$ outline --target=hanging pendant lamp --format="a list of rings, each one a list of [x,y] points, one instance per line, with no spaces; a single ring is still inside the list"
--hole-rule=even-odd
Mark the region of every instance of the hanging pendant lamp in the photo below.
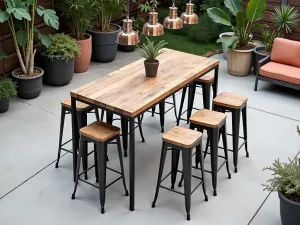
[[[145,23],[143,27],[143,34],[146,36],[160,36],[164,34],[164,29],[162,25],[163,24],[158,23],[158,13],[154,11],[156,10],[153,7],[153,9],[149,14],[149,22]]]
[[[129,16],[127,16],[126,19],[123,20],[123,28],[118,34],[117,39],[117,43],[121,45],[135,45],[139,43],[140,41],[139,37],[137,33],[138,32],[133,31],[132,28],[132,22],[133,22],[130,18],[129,20]]]
[[[190,3],[186,3],[186,12],[183,12],[181,15],[181,20],[182,20],[184,24],[198,24],[198,15],[193,12],[194,10],[193,11],[194,4],[191,3],[191,0],[188,2]]]
[[[180,17],[179,18],[177,12],[178,8],[176,7],[175,6],[175,1],[173,1],[173,3],[172,7],[169,7],[170,11],[169,16],[164,19],[163,23],[163,27],[169,29],[181,29],[183,26],[183,22]]]

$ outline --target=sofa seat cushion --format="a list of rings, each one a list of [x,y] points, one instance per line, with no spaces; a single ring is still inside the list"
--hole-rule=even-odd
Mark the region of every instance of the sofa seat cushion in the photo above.
[[[300,85],[300,68],[287,65],[274,62],[269,62],[260,68],[260,75],[264,76],[265,77],[286,82],[297,85]]]

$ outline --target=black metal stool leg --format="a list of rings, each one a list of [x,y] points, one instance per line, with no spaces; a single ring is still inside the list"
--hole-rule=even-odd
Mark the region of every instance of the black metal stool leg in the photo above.
[[[154,117],[156,106],[155,106],[153,107],[152,108],[152,117]]]
[[[95,169],[96,183],[100,182],[99,181],[98,170],[98,158],[97,154],[98,156],[97,150],[97,146],[94,142],[94,157]]]
[[[218,144],[219,138],[218,129],[214,128],[210,129],[209,128],[209,132],[211,155],[211,165],[212,179],[212,183],[214,192],[214,196],[217,196],[217,178],[218,160]]]
[[[174,189],[174,185],[176,181],[176,179],[178,168],[178,164],[179,160],[180,150],[173,148],[172,149],[172,165],[171,182],[171,189]]]
[[[176,99],[175,94],[172,95],[174,107],[174,112],[176,120],[177,122],[178,118],[177,111],[176,103]]]
[[[233,150],[234,172],[237,173],[238,157],[239,140],[239,136],[240,120],[240,109],[237,109],[232,111],[232,121],[233,145]]]
[[[106,166],[107,162],[106,158],[107,152],[107,143],[102,143],[98,142],[97,144],[97,148],[98,154],[97,153],[98,161],[98,165],[99,183],[99,191],[100,197],[101,213],[104,214],[105,212],[104,207],[105,203],[106,183]]]
[[[126,185],[125,176],[123,164],[123,160],[122,156],[121,145],[120,136],[118,136],[117,139],[117,144],[119,159],[120,163],[120,167],[122,175],[122,179],[125,192],[125,195],[128,196],[129,196],[129,195]]]
[[[179,112],[177,120],[177,127],[179,125],[181,117],[183,106],[185,98],[186,92],[187,87],[184,87],[182,93],[181,101],[180,105]]]
[[[204,160],[205,159],[208,152],[208,148],[210,143],[210,138],[208,133],[208,136],[207,136],[207,142],[206,143],[205,151],[204,151]],[[209,133],[209,132],[208,132]]]
[[[142,125],[141,116],[139,116],[137,117],[138,121],[138,125],[140,133],[142,140],[142,142],[145,142],[144,135],[143,137]]]
[[[161,184],[162,175],[164,167],[167,151],[167,148],[165,142],[163,142],[161,152],[160,164],[159,169],[157,182],[155,194],[154,199],[152,203],[152,208],[154,208],[156,203],[159,192],[160,182]]]
[[[226,162],[226,166],[228,175],[228,178],[231,179],[230,168],[229,170],[228,154],[227,139],[227,135],[226,122],[223,126],[221,131],[222,135],[223,144],[224,150],[224,154]]]
[[[245,143],[246,157],[249,157],[248,147],[247,132],[247,106],[245,106],[242,110],[243,123],[243,127],[244,139]]]
[[[113,120],[113,113],[107,112],[106,113],[106,117],[107,123],[112,124]]]
[[[98,108],[93,109],[95,110],[95,112],[96,120],[99,121],[100,120],[99,115],[99,113]]]
[[[164,127],[165,111],[165,100],[163,100],[163,101],[159,103],[159,109],[160,119],[161,129],[161,133],[164,133]]]
[[[201,170],[202,182],[202,186],[205,199],[205,201],[208,201],[208,197],[206,193],[205,177],[204,165],[204,161],[202,149],[202,140],[201,140],[199,145],[197,146],[196,147],[196,151],[200,152],[199,153],[199,158]]]
[[[123,145],[124,153],[124,157],[127,157],[128,141],[128,120],[126,118],[122,117],[121,118],[121,125],[122,135]]]
[[[187,216],[187,220],[190,220],[190,216],[191,200],[191,189],[192,165],[192,149],[187,149],[183,151],[182,152],[183,171],[184,182],[184,186],[185,204]]]
[[[188,100],[187,115],[187,123],[189,123],[189,119],[191,116],[192,111],[193,107],[194,100],[196,89],[196,84],[192,83],[192,85],[191,83],[189,87]]]
[[[85,142],[81,136],[80,140],[79,153],[77,160],[77,165],[76,169],[75,182],[74,190],[72,195],[72,199],[75,199],[75,196],[78,184],[79,176],[80,167],[80,163],[82,158],[83,148],[84,142]]]
[[[101,113],[101,121],[105,120],[104,119],[104,112],[105,112],[102,108]]]
[[[205,109],[210,109],[210,100],[211,88],[211,84],[209,83],[202,83],[202,88],[203,100],[203,104]]]
[[[62,105],[61,110],[61,114],[60,129],[59,139],[58,152],[57,159],[55,167],[58,168],[59,160],[60,162],[61,149],[63,134],[64,126],[65,118],[66,110]]]

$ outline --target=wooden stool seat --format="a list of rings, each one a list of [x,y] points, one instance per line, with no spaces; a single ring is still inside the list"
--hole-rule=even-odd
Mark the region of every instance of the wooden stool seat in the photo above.
[[[114,126],[101,121],[97,121],[93,123],[80,129],[80,134],[91,139],[95,141],[104,142],[112,138],[120,133],[120,128]]]
[[[214,71],[211,71],[209,72],[203,76],[198,79],[197,82],[206,83],[212,83],[214,80]]]
[[[165,142],[179,146],[186,148],[192,148],[195,144],[201,140],[202,134],[202,133],[197,131],[182,127],[177,126],[175,127],[174,127],[165,134],[162,137]]]
[[[76,110],[79,111],[87,111],[92,109],[93,108],[89,105],[81,102],[80,101],[76,101]],[[68,98],[66,99],[61,102],[61,105],[69,109],[71,109],[71,98]]]
[[[226,120],[226,115],[223,113],[209,110],[205,109],[200,109],[194,114],[189,119],[192,124],[194,124],[206,127],[212,128],[216,128],[222,126]]]
[[[218,105],[224,107],[232,108],[234,109],[238,109],[242,108],[246,105],[248,98],[246,97],[235,94],[223,92],[218,95],[218,96],[214,98],[213,103],[213,104]]]

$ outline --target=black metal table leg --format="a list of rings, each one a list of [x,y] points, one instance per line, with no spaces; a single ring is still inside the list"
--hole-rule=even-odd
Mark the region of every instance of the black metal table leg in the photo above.
[[[76,108],[76,100],[75,98],[71,96],[71,109],[72,127],[72,140],[73,158],[73,179],[75,183],[76,174],[77,156],[77,148],[79,137],[78,125],[77,121]]]
[[[127,157],[128,141],[128,120],[126,118],[122,117],[121,118],[121,125],[122,135],[123,147],[124,153],[124,157]]]
[[[134,211],[135,205],[135,118],[130,118],[129,123],[129,134],[130,138],[129,155],[129,171],[130,183],[129,192],[130,198],[129,209],[132,211]]]
[[[164,133],[164,125],[165,109],[165,100],[163,100],[163,101],[159,103],[160,119],[161,129],[161,133]]]
[[[82,148],[82,160],[83,170],[86,171],[85,174],[85,180],[89,179],[88,178],[87,174],[88,164],[88,143],[86,142],[84,142]],[[87,114],[86,112],[82,112],[78,111],[77,114],[78,121],[78,125],[79,129],[86,126],[87,124]]]
[[[219,69],[219,64],[215,69],[214,83],[213,88],[213,98],[215,98],[217,96],[218,92],[218,83]]]
[[[188,99],[187,114],[187,123],[189,123],[189,119],[191,116],[192,111],[193,107],[194,100],[196,89],[196,85],[197,84],[193,83],[191,84],[190,84],[189,88]]]
[[[203,83],[202,86],[203,100],[203,104],[205,109],[210,109],[210,93],[211,87],[210,83]]]
[[[186,91],[187,87],[184,87],[182,91],[182,95],[180,105],[178,116],[177,121],[177,126],[179,125],[181,117],[183,106],[186,93]]]
[[[107,112],[106,113],[106,117],[107,123],[112,124],[113,120],[113,113]]]

